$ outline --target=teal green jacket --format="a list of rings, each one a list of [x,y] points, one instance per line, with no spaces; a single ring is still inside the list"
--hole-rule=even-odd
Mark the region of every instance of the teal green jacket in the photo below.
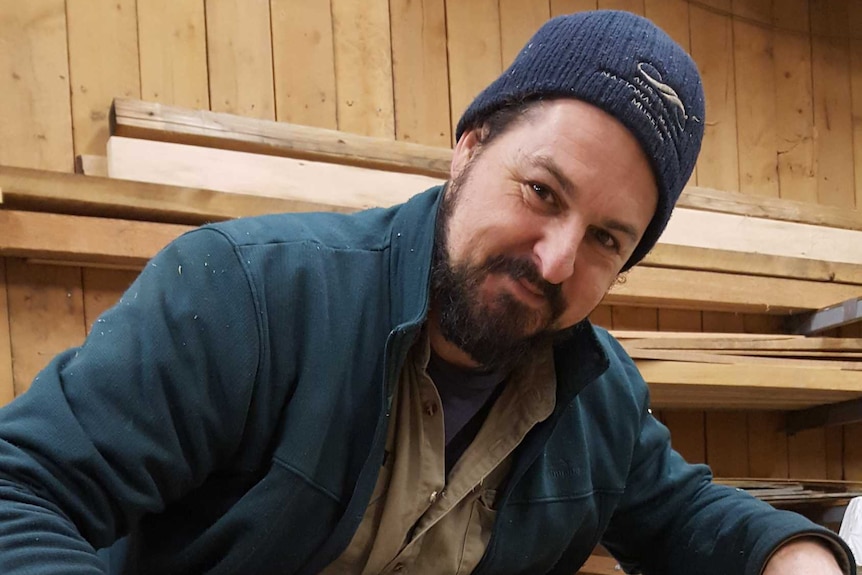
[[[110,559],[112,573],[193,574],[314,574],[339,555],[360,523],[382,462],[390,402],[402,363],[426,316],[435,218],[440,189],[433,189],[400,206],[355,214],[272,215],[207,226],[178,238],[151,261],[115,307],[100,316],[83,346],[58,355],[37,377],[29,391],[0,411],[0,572],[11,575],[103,573],[108,567],[96,550],[123,541],[123,560]],[[608,334],[583,322],[556,346],[557,406],[551,417],[534,428],[520,446],[497,508],[495,528],[477,574],[572,574],[601,541],[628,567],[658,575],[757,575],[770,552],[785,539],[807,532],[838,539],[800,516],[775,510],[738,491],[713,485],[707,467],[687,465],[671,448],[667,430],[649,415],[648,390],[632,361]]]

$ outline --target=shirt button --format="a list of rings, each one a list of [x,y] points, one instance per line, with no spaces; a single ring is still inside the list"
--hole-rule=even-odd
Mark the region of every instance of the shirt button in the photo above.
[[[429,501],[432,503],[433,503],[437,500],[438,494],[438,492],[433,490],[429,497]]]
[[[438,408],[436,402],[427,402],[424,407],[425,412],[429,417],[433,417],[437,412]]]

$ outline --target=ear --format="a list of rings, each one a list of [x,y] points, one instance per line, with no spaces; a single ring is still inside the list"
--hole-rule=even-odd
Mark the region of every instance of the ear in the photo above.
[[[463,133],[454,147],[450,169],[450,180],[456,178],[464,169],[476,151],[479,144],[478,129],[475,128]]]

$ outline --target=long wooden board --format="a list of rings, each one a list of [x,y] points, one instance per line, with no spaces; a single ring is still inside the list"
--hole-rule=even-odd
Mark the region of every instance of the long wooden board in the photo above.
[[[441,180],[421,175],[382,171],[353,166],[208,148],[204,147],[133,139],[114,136],[108,142],[108,175],[113,178],[168,184],[180,184],[185,186],[251,195],[314,201],[357,209],[388,206],[404,202],[414,195],[431,187],[441,184]]]
[[[448,178],[451,153],[449,149],[368,137],[336,131],[267,121],[127,99],[115,99],[112,111],[112,131],[114,135],[266,154],[319,160],[395,171],[424,174],[442,179]],[[862,230],[862,212],[774,198],[760,197],[700,187],[689,186],[680,198],[679,207],[789,222],[795,222],[851,230]]]
[[[109,173],[112,177],[260,195],[296,198],[361,208],[396,204],[444,180],[416,174],[409,174],[363,167],[297,159],[132,138],[113,136],[109,142]],[[678,208],[661,239],[661,243],[801,258],[862,264],[862,251],[856,247],[862,242],[862,231],[827,228],[803,224]],[[784,275],[796,272],[799,266],[788,266]],[[763,271],[776,270],[775,266],[765,266]]]
[[[54,212],[64,214],[106,217],[180,224],[199,224],[239,217],[281,212],[298,212],[319,211],[352,212],[354,208],[319,202],[250,196],[184,187],[153,184],[21,168],[0,167],[0,187],[3,207],[7,209]]]

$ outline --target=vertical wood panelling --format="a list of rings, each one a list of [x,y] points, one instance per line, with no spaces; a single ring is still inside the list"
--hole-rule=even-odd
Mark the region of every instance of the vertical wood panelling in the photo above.
[[[658,310],[654,308],[621,306],[617,305],[612,307],[612,321],[614,329],[629,330],[657,331],[658,326]]]
[[[753,477],[762,478],[788,478],[788,447],[787,436],[784,431],[784,416],[781,412],[761,411],[747,413],[749,474]]]
[[[814,140],[814,122],[811,49],[809,14],[809,0],[785,0],[775,6],[774,17],[777,30],[774,36],[775,84],[775,114],[778,145],[778,167],[781,198],[817,203],[817,188]]]
[[[739,189],[738,151],[732,26],[730,17],[692,4],[690,8],[691,42],[692,54],[700,69],[706,95],[706,115],[705,136],[698,164],[697,183],[702,186],[735,191]]]
[[[848,17],[850,32],[851,70],[852,118],[854,150],[855,200],[857,209],[862,209],[862,2],[852,1],[848,3]]]
[[[23,2],[5,1],[0,3],[0,112],[0,163],[4,165],[72,172],[74,167],[65,5],[64,0],[44,0]]]
[[[859,439],[862,435],[862,423],[856,423],[844,427],[844,436],[848,439],[843,444],[843,464],[844,480],[862,481],[862,443]]]
[[[612,310],[611,306],[605,305],[598,305],[589,316],[590,322],[606,329],[612,329],[613,325],[612,320]]]
[[[335,68],[331,9],[329,1],[313,0],[271,0],[272,39],[275,83],[276,115],[279,121],[332,129],[337,128]]]
[[[806,430],[788,437],[789,465],[789,471],[790,477],[801,479],[808,478],[827,478],[826,435],[824,428]]]
[[[141,80],[141,92],[145,100],[198,109],[209,109],[205,14],[204,3],[199,0],[142,0],[137,3]]]
[[[9,258],[6,263],[8,308],[13,360],[13,378],[16,396],[28,389],[34,377],[56,354],[83,341],[85,330],[80,268],[72,267],[28,264],[21,260]]]
[[[8,311],[6,272],[6,258],[0,258],[0,406],[7,404],[14,398],[15,392],[13,383],[12,350],[10,336],[10,327]]]
[[[550,0],[550,6],[551,16],[554,17],[561,15],[597,9],[597,0]]]
[[[598,0],[598,9],[617,10],[622,10],[636,13],[640,15],[644,15],[644,0]]]
[[[395,139],[435,146],[449,147],[451,142],[451,129],[449,119],[449,87],[446,37],[445,0],[390,0],[390,7],[395,115]]]
[[[842,480],[844,476],[843,446],[844,440],[843,427],[830,427],[825,429],[826,437],[826,479],[835,480]]]
[[[501,34],[502,64],[504,68],[510,65],[518,53],[542,24],[550,18],[550,6],[548,0],[499,0]]]
[[[209,86],[212,111],[228,113],[269,120],[275,120],[274,88],[270,12],[269,0],[206,0],[206,15]]]
[[[772,19],[773,3],[781,9],[785,11],[786,7],[782,6],[784,0],[780,2],[774,2],[774,0],[731,0],[732,12],[740,21],[744,19],[772,26]]]
[[[338,128],[344,131],[371,136],[395,139],[395,124],[392,67],[392,55],[388,0],[368,0],[362,3],[351,0],[331,0],[332,9],[337,97]]]
[[[747,416],[744,412],[730,411],[716,411],[706,413],[706,458],[715,475],[719,477],[745,477],[749,475],[748,442]]]
[[[452,133],[454,138],[458,121],[472,100],[502,72],[500,19],[498,0],[475,0],[468,2],[461,0],[447,0],[447,36],[449,59],[451,116]]]
[[[94,323],[103,312],[114,305],[137,276],[137,272],[131,271],[94,268],[83,268],[82,273],[83,298],[85,325],[88,333],[92,328]]]
[[[852,115],[852,104],[850,90],[849,32],[847,4],[845,0],[811,0],[812,57],[815,134],[815,149],[817,164],[817,195],[819,203],[847,207],[855,207],[855,193]]]
[[[749,194],[779,197],[777,138],[775,106],[776,97],[774,76],[773,35],[771,28],[765,25],[736,20],[733,24],[734,54],[736,82],[738,149],[739,149],[740,191]]]
[[[704,332],[731,333],[744,333],[744,322],[743,315],[729,312],[717,312],[707,311],[702,313],[702,327]]]
[[[694,310],[658,309],[658,329],[661,331],[696,332],[702,331],[702,313]]]
[[[136,0],[67,0],[68,42],[71,90],[71,102],[75,155],[94,155],[105,156],[109,131],[108,116],[112,100],[116,97],[141,98],[137,26]]]
[[[673,448],[677,451],[690,463],[706,463],[705,422],[704,412],[688,410],[672,410],[666,409],[661,412],[663,421],[670,431]]]

